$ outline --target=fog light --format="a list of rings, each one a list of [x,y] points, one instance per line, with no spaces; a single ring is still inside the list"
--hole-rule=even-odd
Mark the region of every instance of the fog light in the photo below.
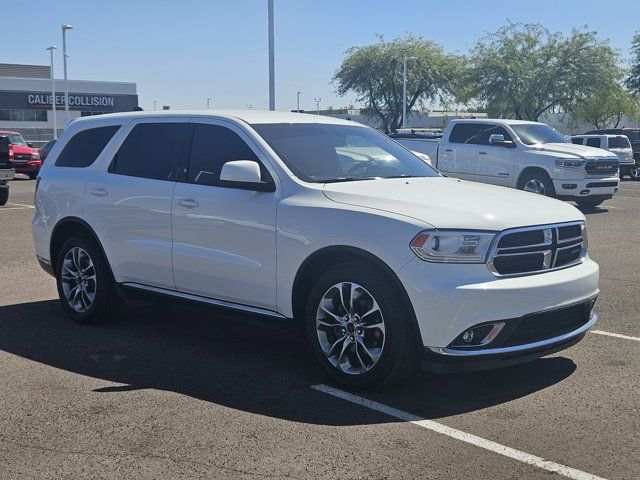
[[[472,342],[474,337],[474,333],[473,330],[467,330],[463,333],[462,338],[462,340],[466,343],[470,343]]]
[[[567,189],[569,190],[577,188],[577,184],[563,184],[562,187],[563,189]]]

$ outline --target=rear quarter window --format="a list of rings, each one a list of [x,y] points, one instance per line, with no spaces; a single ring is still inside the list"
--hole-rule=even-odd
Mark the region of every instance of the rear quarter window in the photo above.
[[[628,138],[624,136],[619,136],[621,137],[617,137],[609,138],[608,140],[609,148],[630,148],[631,146]]]
[[[80,168],[87,167],[94,163],[106,145],[118,130],[121,126],[106,126],[83,130],[74,135],[63,148],[56,160],[55,165],[62,167],[69,167]]]

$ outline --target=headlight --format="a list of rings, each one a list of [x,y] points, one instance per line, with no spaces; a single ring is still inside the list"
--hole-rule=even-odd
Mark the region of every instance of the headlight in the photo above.
[[[495,234],[491,233],[467,231],[452,231],[426,230],[416,235],[410,244],[412,250],[421,259],[426,261],[444,263],[484,263],[490,246]]]
[[[555,164],[557,168],[567,168],[571,169],[580,168],[584,167],[586,164],[586,160],[563,159],[556,159]]]
[[[33,155],[32,153],[32,159],[35,160],[36,160],[40,159],[40,155],[38,153],[34,153]]]

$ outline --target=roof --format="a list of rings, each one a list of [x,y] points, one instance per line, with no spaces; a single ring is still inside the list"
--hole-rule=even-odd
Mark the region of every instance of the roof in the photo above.
[[[460,122],[469,123],[489,123],[493,122],[495,123],[512,125],[525,124],[540,124],[541,122],[530,121],[526,120],[503,119],[481,118],[474,119],[464,118],[460,118],[458,119],[452,119],[449,123],[456,123]]]
[[[10,134],[13,135],[22,135],[19,132],[6,130],[0,130],[0,135],[6,135]]]
[[[124,112],[87,117],[77,120],[82,122],[110,118],[141,118],[171,116],[182,116],[218,118],[243,121],[249,124],[282,123],[318,123],[339,125],[364,126],[356,122],[325,116],[321,116],[310,114],[277,111],[257,110],[163,110],[161,111],[142,111]]]
[[[595,137],[600,138],[604,137],[609,138],[626,137],[622,134],[599,134],[595,133],[593,134],[587,134],[573,135],[570,137],[574,138],[578,138]]]

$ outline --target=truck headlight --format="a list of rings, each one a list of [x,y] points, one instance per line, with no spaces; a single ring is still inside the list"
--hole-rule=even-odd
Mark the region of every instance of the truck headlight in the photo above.
[[[586,160],[570,159],[556,159],[555,162],[556,167],[559,168],[575,169],[584,167],[586,164]]]
[[[486,232],[425,230],[416,235],[410,243],[411,248],[416,255],[423,260],[431,262],[448,263],[484,263],[490,246],[495,234]]]

